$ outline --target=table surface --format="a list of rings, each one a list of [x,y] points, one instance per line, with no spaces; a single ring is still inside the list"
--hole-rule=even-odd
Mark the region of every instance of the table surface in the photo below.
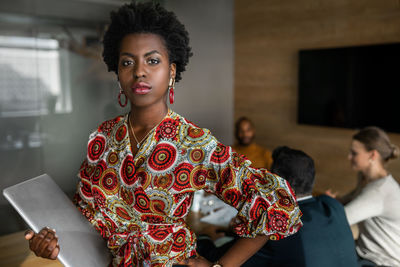
[[[24,238],[24,231],[11,234],[0,236],[0,266],[14,267],[18,266],[23,267],[62,267],[63,265],[57,260],[49,260],[37,257],[29,250],[28,243]]]

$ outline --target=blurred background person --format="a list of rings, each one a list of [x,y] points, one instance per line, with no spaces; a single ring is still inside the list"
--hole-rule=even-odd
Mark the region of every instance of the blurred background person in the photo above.
[[[241,117],[236,121],[235,126],[235,133],[236,143],[233,147],[234,150],[240,154],[244,155],[252,162],[252,166],[259,168],[265,168],[269,169],[271,167],[272,161],[271,151],[259,145],[254,142],[255,134],[255,127],[253,123],[249,118],[245,117]]]
[[[359,257],[360,266],[400,266],[400,188],[398,183],[386,169],[386,164],[392,159],[398,158],[399,154],[399,149],[396,145],[392,144],[388,136],[382,129],[375,127],[366,127],[354,135],[351,145],[350,152],[348,157],[350,161],[352,169],[358,172],[358,184],[354,190],[339,199],[345,206],[345,210],[349,225],[358,224],[359,236],[356,242],[356,249]]]

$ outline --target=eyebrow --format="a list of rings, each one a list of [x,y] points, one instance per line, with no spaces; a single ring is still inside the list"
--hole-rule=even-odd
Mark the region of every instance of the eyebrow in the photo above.
[[[145,53],[144,56],[145,57],[149,56],[156,53],[159,54],[160,54],[160,52],[156,50],[152,50],[152,51]],[[136,57],[132,54],[127,52],[123,52],[122,51],[121,56],[124,55],[132,57]]]

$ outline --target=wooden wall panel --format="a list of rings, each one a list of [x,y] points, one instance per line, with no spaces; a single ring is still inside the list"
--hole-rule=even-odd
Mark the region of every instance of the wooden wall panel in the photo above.
[[[300,49],[334,47],[395,42],[400,42],[400,1],[394,0],[379,1],[373,0],[314,0],[281,1],[277,0],[235,0],[235,23],[235,119],[244,115],[253,119],[257,128],[257,142],[271,149],[280,145],[286,145],[303,150],[314,158],[316,163],[317,175],[316,190],[322,192],[328,188],[345,193],[355,185],[356,175],[350,168],[347,156],[351,137],[356,131],[344,129],[301,125],[296,123],[297,109],[297,85],[298,61],[297,54]],[[389,169],[398,180],[400,180],[400,160],[395,160],[389,165]],[[391,140],[400,147],[400,134],[390,134]]]

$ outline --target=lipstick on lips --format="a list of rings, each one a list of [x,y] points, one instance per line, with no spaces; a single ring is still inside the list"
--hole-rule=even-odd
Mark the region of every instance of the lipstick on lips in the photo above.
[[[151,86],[146,83],[142,82],[138,82],[140,83],[136,83],[131,87],[134,94],[144,95],[145,94],[149,93],[151,89]]]

